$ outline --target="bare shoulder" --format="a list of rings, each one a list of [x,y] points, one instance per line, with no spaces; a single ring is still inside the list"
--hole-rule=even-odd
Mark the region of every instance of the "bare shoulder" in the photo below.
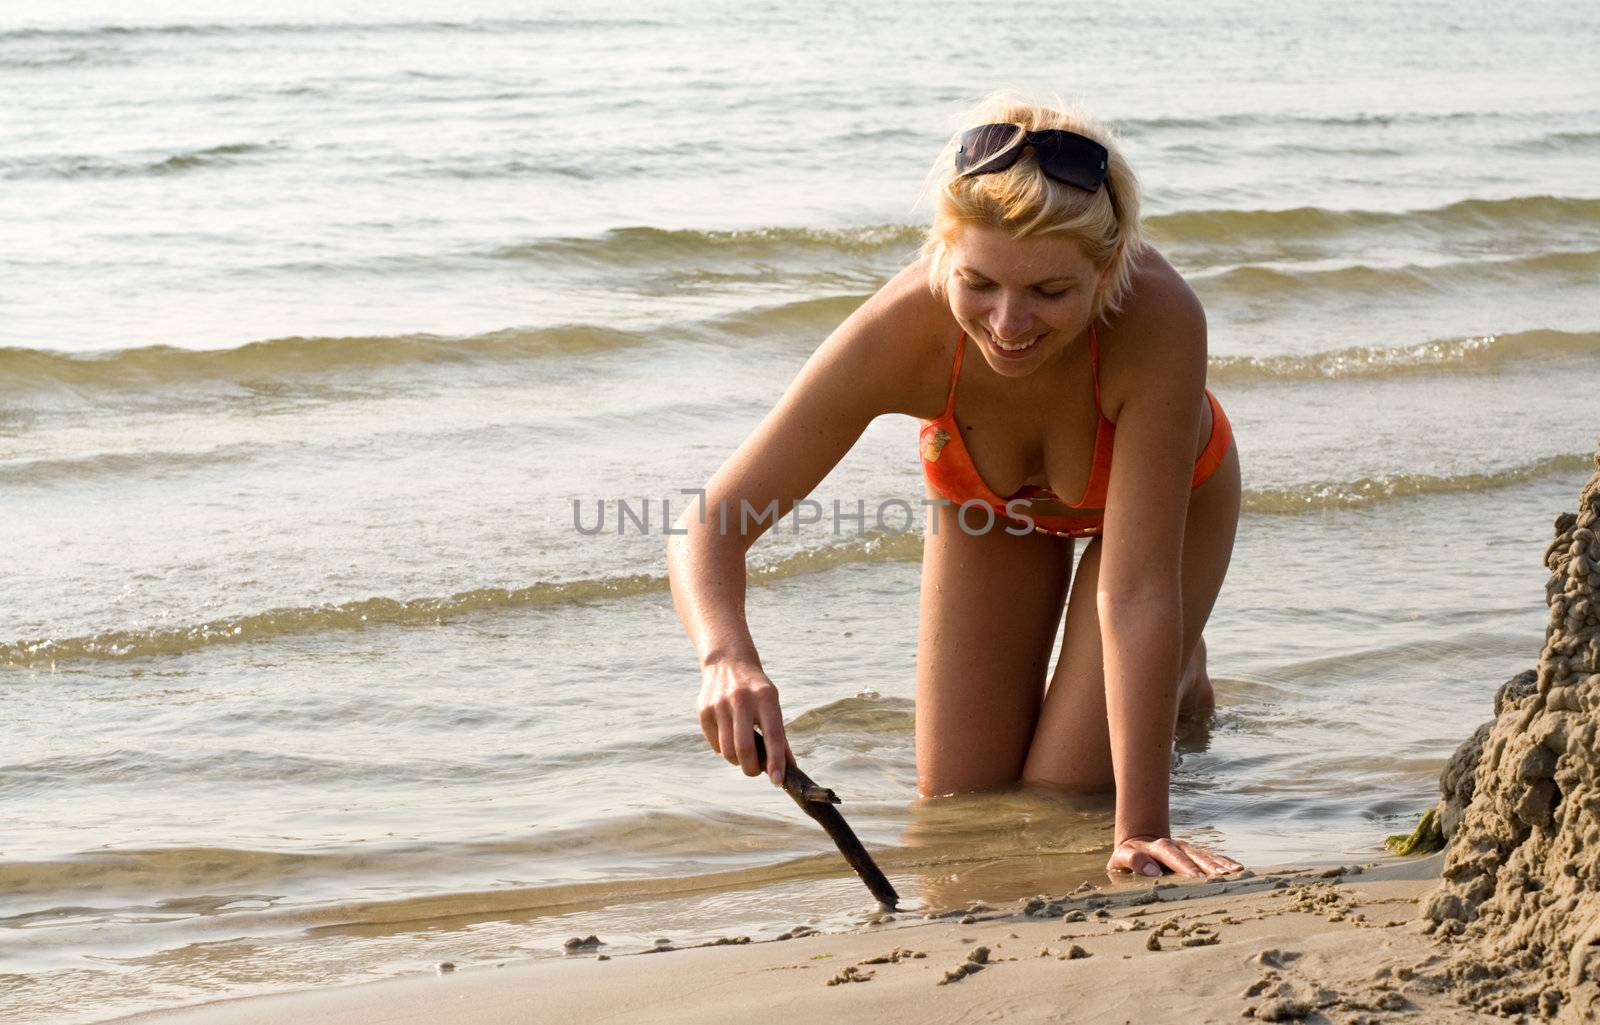
[[[1190,377],[1198,370],[1198,380],[1203,387],[1207,346],[1206,319],[1203,305],[1187,282],[1153,246],[1147,247],[1136,266],[1129,295],[1120,314],[1110,321],[1102,344],[1101,384],[1105,405],[1112,411],[1120,409],[1123,400],[1152,375],[1168,380],[1177,376]],[[1183,369],[1190,371],[1187,375],[1173,375],[1173,371]]]
[[[932,356],[939,352],[940,301],[929,292],[922,268],[915,263],[889,281],[855,311],[811,354],[774,406],[707,484],[708,503],[747,501],[760,510],[777,501],[782,516],[791,504],[810,493],[844,456],[878,415],[896,412],[937,416],[943,400],[932,375],[940,373]],[[761,532],[743,534],[747,543]]]
[[[831,353],[877,382],[881,407],[887,411],[922,417],[936,417],[943,408],[950,364],[961,332],[946,303],[928,288],[926,259],[918,259],[900,271],[852,313],[829,337],[818,354]]]
[[[1136,265],[1128,298],[1121,313],[1112,324],[1112,334],[1130,350],[1148,344],[1158,344],[1164,336],[1172,340],[1168,344],[1176,344],[1175,332],[1203,344],[1205,319],[1204,309],[1194,291],[1158,250],[1148,245]],[[1190,337],[1197,328],[1199,332],[1198,339]]]

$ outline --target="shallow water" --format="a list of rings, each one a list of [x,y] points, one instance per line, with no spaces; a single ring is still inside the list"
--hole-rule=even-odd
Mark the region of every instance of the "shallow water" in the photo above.
[[[922,176],[962,104],[997,85],[1052,86],[1117,124],[1143,181],[1150,233],[1207,305],[1212,380],[1239,437],[1247,494],[1234,565],[1207,634],[1219,712],[1180,736],[1173,803],[1176,828],[1249,864],[1371,858],[1432,799],[1441,762],[1489,711],[1494,688],[1536,659],[1543,623],[1541,549],[1585,477],[1600,421],[1600,203],[1592,26],[1576,5],[1523,5],[1489,15],[1432,2],[1361,11],[1154,3],[1076,18],[1052,36],[1001,5],[920,7],[612,5],[601,17],[481,0],[466,4],[274,4],[270,17],[193,3],[135,23],[120,6],[0,14],[0,83],[10,98],[0,170],[0,519],[7,541],[0,601],[0,1019],[81,1023],[155,1006],[515,956],[558,956],[567,935],[599,933],[616,947],[857,922],[871,903],[816,829],[779,793],[709,754],[692,713],[698,680],[663,578],[662,502],[700,484],[764,414],[814,346],[917,249]],[[915,801],[911,697],[920,538],[873,511],[921,497],[911,420],[878,421],[813,497],[867,507],[866,524],[775,531],[752,550],[751,623],[806,770],[847,799],[842,810],[917,906],[1062,891],[1100,872],[1110,833],[1106,801],[1033,792]]]

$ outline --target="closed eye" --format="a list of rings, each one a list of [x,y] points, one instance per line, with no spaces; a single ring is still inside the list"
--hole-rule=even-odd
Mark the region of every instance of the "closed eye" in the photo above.
[[[1071,285],[1064,288],[1046,288],[1035,286],[1033,291],[1042,297],[1050,299],[1060,298],[1073,290]],[[997,287],[994,282],[963,277],[959,278],[966,287],[975,291],[988,291]]]

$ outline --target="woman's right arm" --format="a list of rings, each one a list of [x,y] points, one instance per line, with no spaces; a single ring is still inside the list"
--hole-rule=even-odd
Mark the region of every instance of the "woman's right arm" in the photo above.
[[[921,262],[906,269],[847,319],[811,356],[775,407],[706,484],[704,504],[688,509],[675,525],[686,533],[670,538],[666,557],[675,609],[696,650],[702,672],[699,721],[710,747],[752,777],[759,772],[752,727],[761,727],[772,781],[781,786],[788,750],[776,687],[764,672],[745,617],[746,553],[768,526],[786,516],[845,455],[875,416],[908,407],[908,381],[915,380],[918,343],[925,346],[933,325]],[[777,517],[767,512],[776,503]]]

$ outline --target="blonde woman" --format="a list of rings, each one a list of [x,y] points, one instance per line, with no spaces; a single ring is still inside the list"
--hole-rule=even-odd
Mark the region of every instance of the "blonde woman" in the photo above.
[[[930,508],[922,571],[915,719],[918,790],[924,797],[1028,783],[1081,792],[1115,790],[1115,833],[1108,871],[1197,875],[1236,871],[1239,863],[1171,835],[1169,797],[1171,747],[1179,711],[1208,712],[1213,704],[1202,632],[1229,565],[1240,505],[1240,470],[1227,418],[1206,387],[1205,312],[1182,276],[1140,235],[1138,181],[1109,133],[1082,115],[1048,104],[997,95],[977,107],[933,170],[934,220],[922,253],[826,338],[771,412],[707,484],[706,507],[790,509],[823,479],[879,414],[902,413],[921,419],[920,454]],[[763,733],[774,783],[788,756],[777,689],[764,672],[745,619],[745,556],[764,524],[685,515],[667,553],[674,602],[702,663],[699,720],[710,747],[750,776],[760,772],[752,733]],[[1064,643],[1052,672],[1049,658],[1065,607]],[[1087,541],[1073,580],[1076,540]]]

